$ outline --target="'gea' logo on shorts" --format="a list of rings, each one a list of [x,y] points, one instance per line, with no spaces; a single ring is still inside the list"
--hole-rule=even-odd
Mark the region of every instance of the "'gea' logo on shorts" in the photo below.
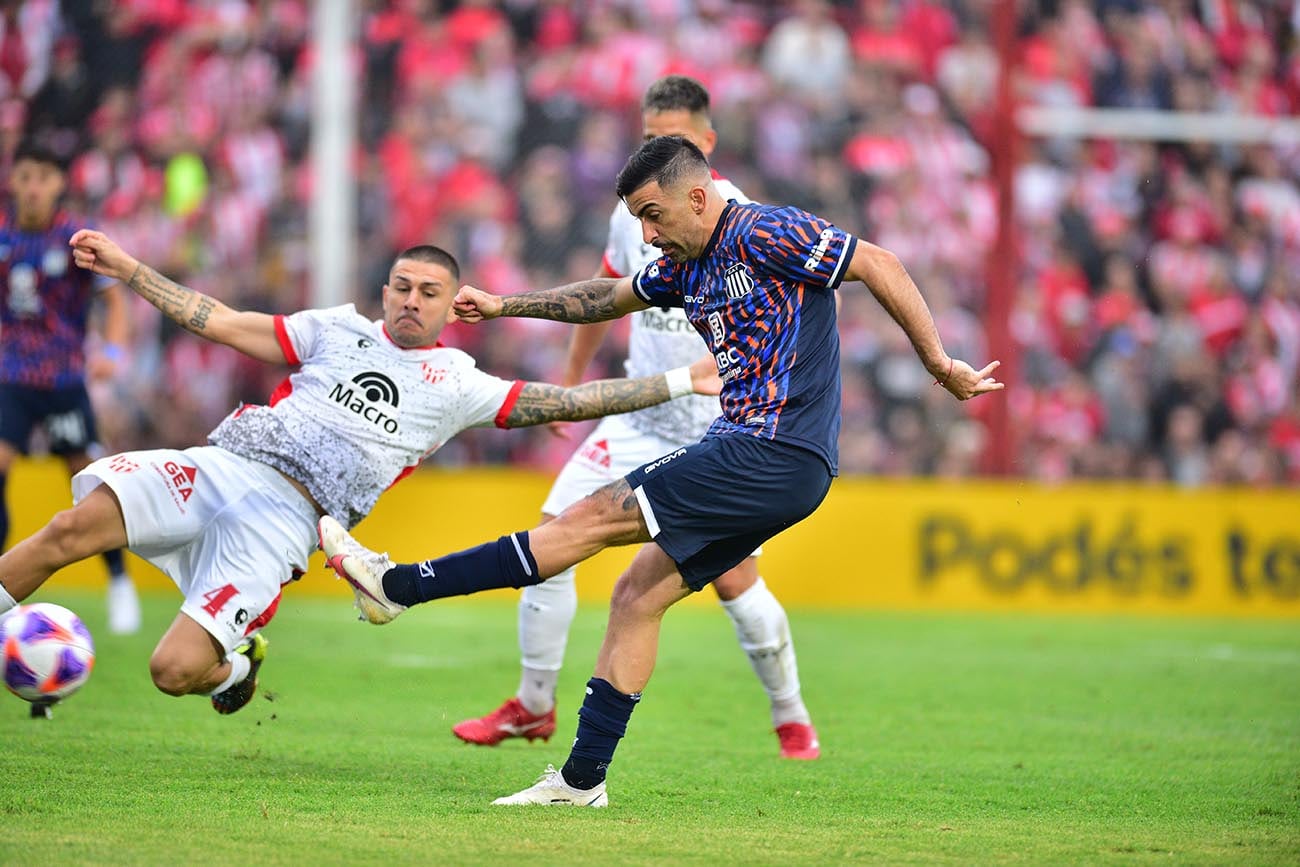
[[[686,454],[686,448],[680,448],[672,453],[664,456],[651,463],[644,468],[644,473],[648,474],[665,464],[677,458]]]
[[[188,501],[193,494],[194,490],[193,486],[197,473],[196,467],[179,464],[173,461],[167,461],[162,467],[169,481],[183,501]]]
[[[339,404],[383,429],[386,433],[395,434],[398,430],[398,421],[374,404],[382,404],[395,409],[399,402],[399,392],[394,382],[383,374],[371,371],[359,374],[351,379],[351,385],[336,384],[330,392],[329,397]]]

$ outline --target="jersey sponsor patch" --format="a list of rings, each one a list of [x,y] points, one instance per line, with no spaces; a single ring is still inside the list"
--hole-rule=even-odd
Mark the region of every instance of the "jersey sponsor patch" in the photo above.
[[[382,408],[397,409],[400,398],[399,390],[393,380],[381,373],[370,371],[353,376],[347,385],[337,382],[328,395],[336,403],[341,405],[390,434],[398,433],[398,422]]]

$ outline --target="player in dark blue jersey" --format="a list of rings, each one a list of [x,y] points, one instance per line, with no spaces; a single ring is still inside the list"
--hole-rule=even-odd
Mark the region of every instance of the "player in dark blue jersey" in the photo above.
[[[58,206],[66,181],[60,159],[50,150],[28,142],[17,149],[9,179],[11,202],[0,214],[0,549],[8,535],[9,517],[3,494],[7,473],[18,454],[27,452],[34,430],[42,427],[50,452],[62,457],[72,475],[89,465],[96,445],[96,427],[86,386],[87,367],[96,378],[111,375],[114,363],[120,359],[127,328],[127,306],[120,285],[73,266],[67,241],[84,225]],[[124,568],[122,552],[116,549],[103,555],[109,569],[109,628],[114,633],[133,633],[140,627],[140,611],[135,589]],[[88,366],[84,348],[92,307],[98,301],[103,303],[103,348]]]
[[[813,513],[836,475],[840,403],[839,355],[834,290],[844,281],[863,282],[905,332],[936,382],[962,401],[1003,387],[992,377],[997,361],[979,370],[945,353],[926,302],[896,256],[799,209],[723,201],[711,180],[708,163],[697,147],[679,136],[648,140],[629,160],[619,177],[617,192],[642,224],[645,240],[666,254],[631,277],[590,281],[502,298],[463,286],[454,307],[463,321],[516,315],[572,322],[602,321],[656,305],[681,305],[712,351],[723,379],[722,414],[702,441],[660,457],[577,503],[548,524],[463,552],[415,564],[395,566],[384,556],[368,551],[327,516],[320,524],[322,546],[334,569],[351,583],[363,610],[383,609],[382,623],[414,604],[485,589],[537,583],[609,546],[654,541],[641,549],[614,588],[605,638],[581,709],[577,736],[564,768],[547,772],[534,786],[494,803],[605,805],[605,771],[654,667],[661,619],[667,608],[741,561],[761,543]]]

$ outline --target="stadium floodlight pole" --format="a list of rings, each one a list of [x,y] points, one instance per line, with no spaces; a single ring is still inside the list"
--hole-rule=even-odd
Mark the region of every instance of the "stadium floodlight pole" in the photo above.
[[[1012,338],[1010,324],[1019,270],[1018,244],[1016,234],[1014,183],[1018,156],[1019,133],[1016,128],[1014,110],[1014,82],[1017,70],[1017,0],[997,0],[993,14],[994,33],[999,59],[999,72],[995,101],[991,155],[992,172],[997,196],[997,227],[995,239],[987,257],[985,271],[987,282],[985,328],[990,353],[1002,362],[998,375],[1011,388],[1016,383],[1020,368],[1016,344]],[[988,444],[985,450],[985,471],[998,476],[1009,475],[1017,451],[1016,432],[1011,422],[1007,400],[995,400],[987,406]]]
[[[312,201],[310,212],[310,236],[312,269],[309,305],[320,309],[347,303],[353,282],[356,185],[351,163],[356,131],[356,97],[352,58],[352,39],[356,21],[355,0],[330,0],[314,4],[312,35],[315,46],[315,60],[312,75],[312,131],[311,135]]]

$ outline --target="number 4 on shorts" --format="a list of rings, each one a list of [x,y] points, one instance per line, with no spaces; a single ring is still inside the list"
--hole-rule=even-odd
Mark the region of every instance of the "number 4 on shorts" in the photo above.
[[[237,594],[237,590],[231,583],[219,588],[202,594],[207,603],[203,606],[203,610],[211,616],[215,618],[220,610]]]

